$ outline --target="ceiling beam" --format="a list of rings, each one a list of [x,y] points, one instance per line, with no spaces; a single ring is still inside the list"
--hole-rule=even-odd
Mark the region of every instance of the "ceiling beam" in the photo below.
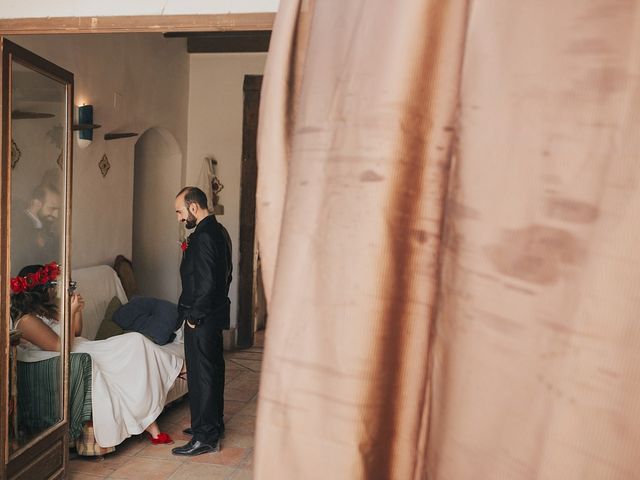
[[[187,40],[187,49],[188,53],[230,53],[253,52],[267,52],[269,45],[271,35],[271,31],[264,31],[255,30],[251,31],[204,32],[175,32],[164,34],[167,38],[185,37]]]
[[[149,32],[170,32],[235,31],[247,31],[272,30],[275,13],[259,13],[233,14],[178,15],[121,16],[99,17],[63,17],[0,19],[0,34],[4,35],[33,34],[71,34],[94,33]]]

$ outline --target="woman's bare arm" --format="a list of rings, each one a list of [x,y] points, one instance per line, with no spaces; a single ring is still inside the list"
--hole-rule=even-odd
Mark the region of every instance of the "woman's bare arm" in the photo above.
[[[60,351],[60,338],[54,331],[35,315],[29,314],[20,318],[15,327],[22,332],[23,338],[43,350],[48,351]],[[85,304],[81,295],[76,294],[71,297],[71,331],[76,337],[81,335],[83,324],[82,311]]]
[[[20,318],[15,327],[22,333],[22,338],[23,338],[43,350],[48,351],[60,351],[60,338],[55,332],[40,319],[34,315],[29,314]]]

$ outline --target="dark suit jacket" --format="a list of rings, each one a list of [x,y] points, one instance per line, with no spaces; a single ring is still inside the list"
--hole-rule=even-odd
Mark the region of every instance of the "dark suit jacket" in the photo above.
[[[215,328],[228,329],[230,325],[230,303],[228,292],[232,277],[231,242],[228,232],[216,219],[212,214],[202,220],[196,227],[194,232],[188,237],[188,248],[184,251],[180,269],[182,288],[178,309],[180,323],[186,319],[197,325],[211,322]]]

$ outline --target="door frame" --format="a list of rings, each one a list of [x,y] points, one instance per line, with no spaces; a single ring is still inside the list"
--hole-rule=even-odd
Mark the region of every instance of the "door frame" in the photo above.
[[[274,22],[275,13],[265,12],[264,13],[216,14],[124,16],[90,17],[61,17],[0,19],[0,35],[66,34],[109,33],[131,33],[204,32],[227,31],[271,30]]]
[[[66,17],[32,18],[0,19],[0,36],[16,35],[58,34],[63,35],[78,34],[126,33],[210,32],[225,31],[272,30],[276,13],[247,13],[249,14],[177,15],[157,15],[90,17]],[[1,298],[8,298],[8,273],[6,253],[4,249],[0,254],[0,269],[4,275],[0,282],[0,287],[4,293]],[[8,350],[8,332],[4,323],[0,321],[0,338],[5,340],[0,346],[0,354]],[[0,221],[1,244],[5,244],[8,237],[8,219],[3,217]],[[3,161],[0,165],[0,181],[5,184],[8,178],[8,170]],[[0,478],[7,474],[4,452],[0,452]],[[7,425],[4,413],[0,411],[0,434],[5,436]],[[66,471],[68,458],[66,453],[63,460],[64,468],[55,474],[55,478],[62,478]],[[0,88],[2,88],[4,69],[0,63]],[[0,112],[0,130],[4,130],[3,116],[4,112]],[[7,402],[3,390],[0,394],[0,403]],[[0,307],[4,313],[9,308],[4,303]],[[0,199],[1,208],[5,206],[6,198]],[[66,428],[66,424],[60,425],[60,432]],[[68,452],[65,440],[64,451]],[[52,452],[43,445],[47,453]]]
[[[150,33],[219,32],[250,31],[268,31],[272,30],[276,14],[272,12],[250,13],[167,15],[115,16],[95,17],[61,17],[0,19],[0,36],[13,35],[29,35],[52,34],[64,35],[75,34]],[[240,307],[236,318],[237,318],[238,335],[231,345],[238,346],[242,344],[253,343],[253,331],[250,332],[250,340],[244,337],[240,342]],[[253,282],[249,286],[253,296]],[[254,263],[252,258],[251,263],[251,269]],[[253,210],[255,213],[255,198]],[[253,329],[253,322],[249,328]]]

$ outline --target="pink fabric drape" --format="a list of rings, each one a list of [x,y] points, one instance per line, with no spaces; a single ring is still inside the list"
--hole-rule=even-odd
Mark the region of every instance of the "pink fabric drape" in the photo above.
[[[640,478],[640,291],[639,214],[640,5],[630,0],[496,1],[321,1],[281,0],[263,85],[259,138],[258,237],[270,310],[259,404],[255,474],[257,479],[388,479],[627,479]]]

